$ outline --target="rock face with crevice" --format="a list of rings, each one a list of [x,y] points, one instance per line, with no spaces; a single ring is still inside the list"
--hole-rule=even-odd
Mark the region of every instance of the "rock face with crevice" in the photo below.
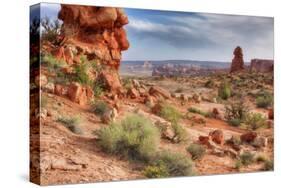
[[[234,53],[233,51],[234,57],[232,61],[230,72],[231,73],[239,71],[244,70],[244,64],[243,55],[242,48],[239,46],[237,46],[234,51]]]
[[[123,27],[124,25],[128,24],[128,19],[122,8],[118,8],[89,6],[69,5],[61,5],[61,9],[59,13],[58,18],[63,21],[62,32],[65,38],[66,43],[71,44],[79,51],[81,51],[88,56],[89,59],[99,59],[102,63],[114,68],[117,69],[119,68],[121,59],[121,51],[129,49],[129,43],[126,36],[126,32]]]

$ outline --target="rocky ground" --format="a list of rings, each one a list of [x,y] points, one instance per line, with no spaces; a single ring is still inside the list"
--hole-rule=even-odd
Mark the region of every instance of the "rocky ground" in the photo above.
[[[118,100],[118,109],[114,121],[118,121],[130,113],[137,113],[149,119],[156,124],[159,122],[168,122],[164,119],[151,111],[151,107],[144,102],[148,98],[152,104],[152,106],[157,104],[157,95],[162,96],[171,95],[171,97],[164,99],[177,108],[184,117],[180,119],[180,124],[188,134],[188,141],[183,143],[174,143],[169,140],[169,132],[166,138],[162,138],[158,149],[166,149],[189,156],[191,155],[185,149],[191,143],[198,143],[206,147],[207,153],[200,159],[194,161],[197,175],[221,174],[243,172],[254,172],[262,170],[264,165],[263,162],[256,162],[246,166],[237,169],[236,165],[239,154],[245,151],[251,151],[257,156],[264,156],[269,160],[273,160],[273,122],[267,120],[272,124],[254,131],[258,136],[266,139],[266,143],[262,143],[257,147],[249,143],[241,144],[238,149],[227,143],[234,136],[238,136],[250,134],[249,130],[242,127],[235,127],[230,125],[224,118],[224,106],[228,101],[217,102],[217,88],[216,83],[220,83],[220,78],[216,76],[208,76],[210,77],[186,78],[130,78],[135,85],[133,88],[139,88],[134,92],[129,89],[126,99]],[[41,128],[40,133],[41,149],[41,180],[42,184],[55,184],[85,182],[123,180],[131,179],[146,178],[143,174],[140,165],[117,156],[104,153],[95,142],[97,138],[92,132],[108,125],[100,117],[91,112],[89,104],[82,106],[73,102],[66,97],[58,96],[52,93],[43,92],[42,96],[47,102],[41,111]],[[263,108],[258,108],[251,102],[253,97],[246,91],[252,87],[257,87],[256,79],[245,81],[252,83],[245,88],[245,86],[239,86],[239,89],[245,92],[248,106],[251,106],[250,111],[261,113],[268,118],[268,110]],[[77,134],[72,132],[59,122],[58,118],[67,116],[73,117],[78,115],[81,120],[79,126],[81,133]],[[198,109],[205,112],[212,112],[215,108],[218,112],[217,117],[207,117],[197,113],[190,113],[187,109],[191,107]],[[148,97],[141,97],[140,88],[145,88],[143,92],[149,92],[153,88],[161,88],[163,90],[150,92],[152,95]],[[205,83],[210,79],[214,81],[214,86],[206,88]],[[238,75],[232,75],[229,77],[254,76],[246,73]],[[272,89],[272,86],[264,83],[263,88]],[[233,101],[238,100],[234,95],[228,100]],[[213,131],[219,134],[211,136]]]

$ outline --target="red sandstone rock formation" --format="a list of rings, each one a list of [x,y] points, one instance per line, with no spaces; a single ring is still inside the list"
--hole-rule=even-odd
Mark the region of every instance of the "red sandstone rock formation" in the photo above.
[[[233,53],[234,55],[234,57],[232,61],[230,72],[231,73],[243,70],[244,69],[244,65],[243,54],[242,49],[239,45],[238,47],[236,47]]]
[[[250,69],[251,71],[266,72],[272,72],[273,70],[273,60],[259,59],[252,59],[251,62]]]
[[[90,59],[99,59],[101,63],[117,70],[119,69],[121,58],[121,51],[129,49],[129,43],[126,36],[126,32],[123,27],[124,25],[128,24],[128,19],[122,8],[101,7],[91,6],[69,5],[61,5],[61,9],[58,16],[63,22],[62,29],[62,34],[64,35],[66,44],[71,45],[75,47],[84,53]]]

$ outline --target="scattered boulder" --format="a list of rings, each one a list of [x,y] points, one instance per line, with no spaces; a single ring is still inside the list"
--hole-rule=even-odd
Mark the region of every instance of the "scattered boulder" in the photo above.
[[[220,119],[220,114],[218,109],[217,108],[213,108],[212,113],[213,118],[218,119]]]
[[[104,71],[99,75],[98,79],[100,79],[103,84],[104,82],[104,86],[105,88],[106,89],[111,92],[118,92],[122,87],[119,76],[117,73],[114,72]]]
[[[152,86],[149,90],[149,94],[157,98],[161,98],[161,97],[165,99],[170,99],[171,97],[170,92],[160,87],[156,86]]]
[[[160,129],[161,133],[161,137],[165,139],[172,140],[173,140],[173,139],[175,136],[175,134],[171,127],[171,123],[166,121],[159,121],[159,120],[155,122],[155,125]]]
[[[71,83],[68,89],[68,96],[70,100],[81,105],[86,105],[90,100],[93,96],[93,92],[89,86],[81,86],[79,83],[75,82],[73,83]]]
[[[116,108],[108,108],[104,114],[102,114],[101,119],[102,123],[109,124],[110,122],[114,122],[116,119],[118,115],[118,112]]]
[[[155,101],[154,97],[150,96],[147,96],[144,101],[145,104],[149,107],[153,107],[155,105]]]
[[[198,140],[200,144],[205,145],[209,147],[210,147],[210,143],[209,140],[210,140],[209,136],[199,136]]]
[[[201,101],[201,96],[197,94],[194,94],[192,97],[193,101],[196,103],[200,103]]]
[[[54,93],[59,96],[62,96],[67,95],[68,91],[67,87],[63,85],[59,84],[56,84],[55,86]]]
[[[267,147],[268,143],[268,139],[265,137],[259,136],[250,144],[253,146],[258,148]]]
[[[270,108],[268,111],[268,119],[269,119],[273,120],[274,118],[274,112],[273,108]]]
[[[243,54],[242,49],[239,45],[238,47],[236,47],[233,53],[234,55],[234,57],[232,61],[230,72],[231,73],[243,70],[244,69],[244,65]]]
[[[159,102],[157,103],[153,106],[151,110],[153,112],[151,113],[158,114],[161,112],[161,111],[163,107],[163,103]]]
[[[138,92],[135,88],[129,88],[127,92],[127,96],[132,99],[135,99],[139,97],[140,96]]]
[[[223,145],[224,143],[224,135],[222,130],[217,130],[219,129],[212,131],[209,133],[209,135],[212,141],[216,143],[216,144]]]
[[[50,93],[54,93],[55,91],[55,87],[54,83],[49,82],[49,84],[48,82],[45,86],[44,85],[42,89],[46,92]]]
[[[257,133],[252,131],[249,131],[249,132],[242,134],[240,137],[241,142],[251,143],[252,142],[257,138]]]

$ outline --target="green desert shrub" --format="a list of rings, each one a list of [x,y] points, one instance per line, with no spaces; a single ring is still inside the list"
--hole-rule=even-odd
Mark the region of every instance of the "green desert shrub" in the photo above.
[[[76,134],[82,134],[82,131],[79,125],[80,125],[81,120],[79,116],[70,117],[68,116],[61,116],[63,117],[59,117],[57,121],[61,123],[72,132]]]
[[[85,63],[81,63],[75,67],[76,79],[76,81],[82,84],[87,85],[91,85],[92,83],[92,82],[87,73],[88,67],[89,66]]]
[[[218,90],[218,96],[222,99],[227,100],[231,95],[231,88],[229,83],[228,82],[225,82],[221,83],[221,84]]]
[[[97,101],[92,101],[91,103],[91,107],[92,113],[93,111],[96,115],[100,116],[104,115],[107,110],[108,112],[109,106],[105,101],[99,100],[95,100]]]
[[[41,26],[45,29],[42,29],[42,39],[53,43],[56,42],[57,38],[57,37],[60,33],[61,29],[61,24],[59,20],[58,19],[54,20],[52,20],[47,17],[42,19],[41,20]]]
[[[151,178],[164,178],[169,176],[169,173],[165,164],[164,163],[160,163],[157,165],[150,165],[146,167],[143,171],[143,173],[146,177]]]
[[[240,126],[241,122],[241,120],[239,119],[231,119],[227,121],[229,122],[228,123],[233,126],[236,127]]]
[[[99,80],[96,80],[93,85],[93,90],[95,97],[100,97],[104,92],[104,85],[103,81]]]
[[[256,157],[256,161],[259,162],[266,162],[267,160],[267,158],[263,155],[259,155]]]
[[[266,171],[272,171],[274,168],[274,164],[273,160],[266,160],[264,163],[263,170]]]
[[[51,71],[54,70],[58,70],[58,69],[63,67],[67,64],[64,61],[56,59],[55,57],[49,54],[44,54],[42,57],[42,61],[41,61],[43,65],[46,65]]]
[[[235,167],[237,170],[241,170],[240,169],[243,165],[240,159],[236,161],[235,163]]]
[[[117,155],[121,155],[129,159],[136,160],[142,160],[146,161],[156,154],[157,145],[158,145],[160,138],[159,130],[154,126],[150,120],[142,116],[134,114],[131,114],[119,122],[113,123],[106,127],[99,129],[96,133],[98,137],[98,143],[103,150],[108,153]]]
[[[206,112],[196,108],[192,107],[188,108],[188,110],[189,112],[199,114],[205,117],[210,117],[211,116],[209,112]]]
[[[242,164],[243,165],[245,165],[246,166],[251,164],[255,161],[254,154],[250,152],[245,152],[243,153],[239,156],[239,157]]]
[[[267,120],[262,114],[258,113],[250,113],[246,116],[245,120],[245,124],[246,123],[248,128],[252,130],[255,130],[266,126],[267,124],[266,120]]]
[[[187,141],[188,137],[186,130],[180,125],[177,123],[173,122],[172,125],[172,129],[174,133],[173,142],[178,143],[184,142]]]
[[[165,103],[162,107],[159,113],[160,116],[167,120],[171,122],[177,123],[181,117],[181,113],[173,106],[169,104]]]
[[[195,174],[193,167],[193,163],[192,160],[185,155],[180,153],[172,153],[171,151],[165,150],[160,152],[159,152],[157,156],[153,161],[154,166],[157,166],[164,165],[168,172],[169,176],[190,176]]]
[[[230,105],[226,105],[225,108],[225,118],[229,123],[230,124],[235,126],[240,125],[240,123],[244,122],[245,119],[248,113],[248,107],[245,106],[243,102],[239,102],[237,103],[231,103]]]
[[[122,84],[124,88],[128,90],[128,89],[132,88],[132,79],[128,78],[123,78],[122,80]]]
[[[191,144],[186,148],[187,150],[191,155],[193,160],[200,159],[205,155],[206,151],[205,147],[199,144]]]
[[[269,92],[264,92],[264,93],[256,98],[256,103],[257,107],[262,108],[266,108],[270,106],[272,106],[273,102],[273,98],[272,94],[268,93]]]
[[[213,80],[209,80],[203,85],[207,88],[211,88],[215,86],[215,84]]]

